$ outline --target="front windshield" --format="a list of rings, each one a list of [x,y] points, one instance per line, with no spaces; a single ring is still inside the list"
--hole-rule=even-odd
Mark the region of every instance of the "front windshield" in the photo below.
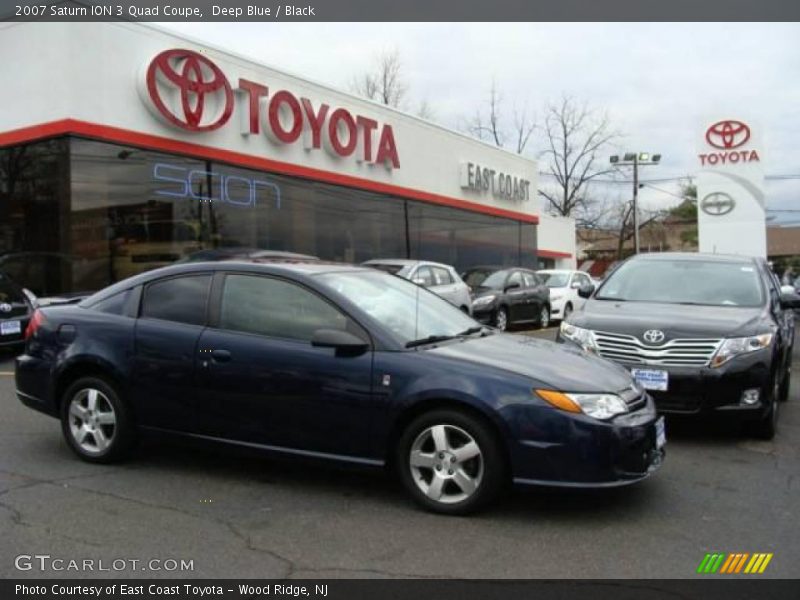
[[[454,306],[432,293],[402,278],[378,271],[327,273],[319,276],[319,280],[327,287],[344,296],[359,308],[393,332],[403,344],[433,336],[456,336],[478,326],[477,322]]]
[[[549,288],[555,288],[566,287],[569,279],[569,273],[549,272],[541,272],[540,270],[537,274],[544,285]]]
[[[596,295],[596,299],[605,300],[694,304],[717,306],[733,306],[754,307],[762,305],[762,291],[755,265],[750,263],[694,260],[633,260],[622,265],[609,276]]]

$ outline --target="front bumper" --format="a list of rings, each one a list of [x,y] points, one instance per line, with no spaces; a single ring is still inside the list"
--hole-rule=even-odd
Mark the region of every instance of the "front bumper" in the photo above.
[[[476,320],[483,324],[490,325],[494,325],[495,313],[496,309],[494,305],[490,305],[487,307],[481,307],[475,308],[473,305],[472,312],[472,317]]]
[[[658,412],[666,414],[713,415],[742,420],[758,420],[768,412],[771,389],[772,349],[766,349],[736,357],[720,367],[680,367],[640,364],[616,363],[629,370],[635,368],[662,370],[668,373],[668,389],[664,391],[652,390],[648,392],[653,398]],[[756,388],[760,390],[760,402],[749,406],[741,402],[743,391]],[[559,335],[556,341],[575,345]]]
[[[661,467],[666,449],[657,445],[657,416],[652,399],[646,396],[645,407],[607,421],[601,421],[582,415],[576,415],[555,409],[541,409],[530,415],[530,419],[520,425],[520,437],[512,454],[514,482],[518,484],[581,488],[602,488],[624,486],[644,480]]]

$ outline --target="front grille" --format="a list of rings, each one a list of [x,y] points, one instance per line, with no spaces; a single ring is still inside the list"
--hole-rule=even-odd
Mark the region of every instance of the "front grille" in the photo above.
[[[703,401],[703,397],[698,395],[686,394],[672,394],[655,391],[651,391],[657,409],[664,412],[685,413],[696,413],[701,409]]]
[[[633,336],[629,335],[595,331],[594,335],[600,356],[620,363],[667,366],[707,366],[722,342],[722,339],[690,338],[670,340],[660,345],[646,345]]]

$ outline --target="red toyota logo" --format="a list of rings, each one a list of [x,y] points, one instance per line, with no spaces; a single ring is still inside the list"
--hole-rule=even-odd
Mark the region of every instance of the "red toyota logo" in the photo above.
[[[223,72],[208,58],[194,51],[182,49],[174,49],[162,52],[153,59],[146,72],[146,81],[147,91],[153,104],[160,114],[170,123],[184,130],[199,132],[215,130],[225,124],[232,114],[234,103],[233,91]],[[209,110],[214,112],[204,120],[204,112]]]
[[[736,148],[745,144],[750,139],[750,129],[745,123],[735,120],[724,120],[716,123],[709,127],[705,136],[708,143],[713,147],[725,150]]]

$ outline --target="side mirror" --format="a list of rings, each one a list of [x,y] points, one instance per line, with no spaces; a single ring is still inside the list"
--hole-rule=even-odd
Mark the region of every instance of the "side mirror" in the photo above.
[[[587,299],[591,297],[595,290],[595,286],[591,284],[586,284],[579,287],[577,292],[579,297]]]
[[[786,309],[800,309],[800,295],[799,295],[793,291],[791,292],[782,292],[780,296],[780,304],[781,308]]]
[[[425,279],[421,277],[415,277],[411,279],[412,282],[418,285],[425,287]]]
[[[353,334],[346,331],[334,329],[318,329],[314,333],[310,344],[315,347],[329,348],[333,348],[337,350],[337,354],[340,352],[353,355],[362,353],[369,348],[369,344]]]
[[[508,292],[509,290],[518,289],[522,286],[518,283],[510,283],[505,287],[505,291]]]

